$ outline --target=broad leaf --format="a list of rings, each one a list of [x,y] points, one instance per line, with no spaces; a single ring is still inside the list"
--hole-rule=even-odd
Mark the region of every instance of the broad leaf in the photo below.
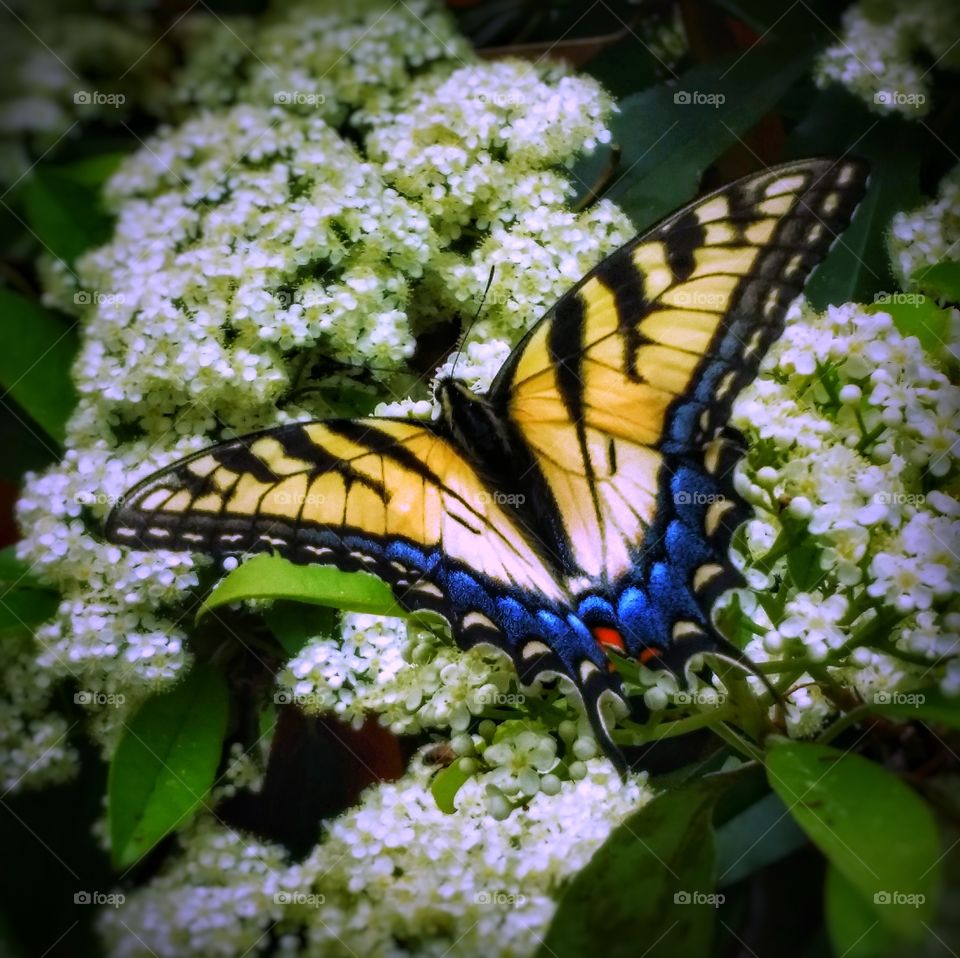
[[[911,278],[911,284],[937,298],[953,304],[960,304],[960,262],[954,261],[946,261],[930,266],[920,267]]]
[[[895,293],[879,295],[874,303],[867,307],[867,311],[888,313],[893,319],[896,327],[903,336],[916,336],[924,348],[930,351],[937,350],[943,346],[948,335],[949,312],[940,308],[932,298],[918,293]]]
[[[714,858],[712,816],[717,797],[740,777],[735,774],[708,775],[678,789],[661,794],[617,828],[565,890],[552,923],[537,954],[539,958],[576,958],[597,953],[598,923],[602,925],[603,954],[608,958],[665,958],[682,954],[688,958],[704,958],[709,955],[717,903],[713,885]]]
[[[810,838],[857,892],[873,908],[882,925],[903,937],[918,937],[933,911],[941,854],[936,826],[927,804],[902,781],[878,765],[859,756],[814,743],[786,742],[772,747],[767,758],[768,781]]]
[[[696,66],[674,81],[624,98],[612,123],[613,138],[622,150],[618,166],[619,177],[605,194],[623,208],[640,231],[696,196],[704,171],[728,148],[769,112],[809,65],[810,49],[795,50],[771,44]],[[601,150],[573,170],[582,184],[595,184],[609,158],[609,152]]]
[[[0,352],[0,384],[45,432],[58,443],[62,442],[65,432],[65,424],[76,402],[76,395],[69,372],[77,349],[76,332],[59,317],[33,301],[0,287],[0,326],[2,330],[4,347]]]
[[[828,866],[824,889],[824,908],[827,928],[835,955],[845,958],[891,958],[902,947],[889,937],[888,931],[878,918],[874,909],[861,896],[854,886],[834,866]]]
[[[59,595],[53,591],[27,588],[18,588],[7,591],[0,590],[0,636],[8,634],[28,632],[31,626],[35,626],[52,618],[56,612],[60,601]]]
[[[388,585],[376,576],[363,572],[342,572],[330,566],[298,565],[274,555],[261,554],[246,561],[224,578],[206,599],[197,614],[197,618],[221,606],[249,599],[283,599],[385,616],[403,616],[407,614],[397,604]]]
[[[172,691],[147,699],[125,729],[110,765],[108,792],[108,822],[113,861],[117,868],[124,868],[136,862],[170,832],[185,823],[205,800],[215,780],[228,719],[228,692],[222,676],[211,667],[199,665]]]
[[[938,723],[960,730],[960,697],[949,697],[937,688],[926,688],[913,691],[883,691],[875,693],[869,704],[872,711],[910,720],[918,720],[930,723]]]
[[[308,641],[317,636],[333,636],[336,628],[336,612],[333,608],[319,607],[298,602],[280,601],[264,612],[264,620],[289,657],[297,655]]]
[[[433,779],[431,783],[431,792],[439,809],[448,815],[456,812],[455,798],[461,787],[472,777],[461,769],[457,760],[453,764],[441,770]]]

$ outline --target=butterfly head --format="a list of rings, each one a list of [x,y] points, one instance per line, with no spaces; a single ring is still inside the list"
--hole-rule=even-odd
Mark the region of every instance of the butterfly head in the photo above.
[[[496,463],[503,454],[504,446],[502,418],[491,403],[485,398],[477,395],[463,383],[450,377],[444,377],[437,380],[435,387],[435,395],[441,409],[441,420],[451,435],[462,448],[473,454],[474,458]]]

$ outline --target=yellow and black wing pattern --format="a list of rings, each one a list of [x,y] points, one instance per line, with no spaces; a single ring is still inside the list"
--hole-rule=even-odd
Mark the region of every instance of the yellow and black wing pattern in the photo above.
[[[606,655],[609,648],[680,673],[690,654],[719,644],[709,610],[718,593],[739,581],[728,560],[729,537],[746,512],[732,485],[731,469],[742,452],[742,439],[726,426],[730,405],[782,328],[786,309],[848,221],[865,188],[866,168],[853,159],[812,159],[777,167],[740,180],[680,210],[606,259],[557,303],[516,347],[485,398],[448,381],[437,384],[444,415],[433,424],[377,417],[290,424],[212,446],[147,478],[128,493],[107,519],[106,538],[132,548],[186,550],[216,555],[272,551],[296,562],[366,570],[384,578],[407,609],[434,609],[446,617],[460,646],[490,643],[510,653],[523,683],[558,674],[574,682],[604,750],[621,763],[600,712],[605,696],[623,702],[620,682]]]
[[[755,376],[763,354],[781,333],[787,308],[848,223],[866,188],[867,167],[859,160],[823,158],[787,164],[744,178],[688,205],[610,256],[565,295],[519,343],[492,386],[489,402],[509,426],[510,440],[544,514],[540,521],[581,620],[605,643],[634,657],[679,669],[694,651],[717,647],[718,637],[710,622],[710,609],[719,593],[741,582],[727,557],[732,533],[745,516],[745,504],[733,489],[732,469],[743,453],[742,437],[725,425],[735,396]]]

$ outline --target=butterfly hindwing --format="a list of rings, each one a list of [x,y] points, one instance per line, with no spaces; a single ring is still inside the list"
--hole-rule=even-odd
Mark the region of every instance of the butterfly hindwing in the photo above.
[[[747,177],[685,207],[607,258],[554,306],[515,349],[491,388],[490,400],[509,424],[514,445],[527,456],[535,497],[563,519],[562,531],[550,545],[561,559],[571,592],[591,600],[580,607],[592,624],[616,623],[633,635],[634,648],[669,646],[680,637],[705,638],[710,631],[709,608],[718,593],[738,582],[727,556],[731,533],[746,513],[730,476],[742,442],[724,428],[734,397],[754,376],[767,347],[781,334],[786,309],[848,221],[865,190],[866,168],[858,160],[802,160]]]

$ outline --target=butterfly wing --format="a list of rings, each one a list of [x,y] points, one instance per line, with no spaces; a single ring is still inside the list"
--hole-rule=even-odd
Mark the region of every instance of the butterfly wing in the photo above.
[[[731,534],[745,513],[732,485],[730,471],[741,451],[738,435],[723,428],[735,396],[754,376],[765,351],[782,330],[786,309],[850,218],[865,189],[866,169],[860,161],[817,159],[779,166],[736,182],[688,205],[610,256],[558,302],[519,344],[491,388],[490,401],[509,425],[512,445],[524,456],[535,500],[563,519],[552,547],[561,558],[571,592],[583,598],[579,609],[590,624],[625,629],[628,648],[666,650],[678,637],[702,638],[711,632],[707,612],[717,594],[737,580],[726,558]]]
[[[129,492],[107,518],[106,539],[133,548],[186,550],[214,555],[272,551],[295,562],[328,564],[349,571],[366,569],[390,583],[400,603],[409,610],[432,609],[446,617],[461,648],[485,641],[509,652],[524,684],[549,673],[567,676],[593,701],[616,685],[590,634],[571,612],[567,592],[514,515],[508,514],[475,471],[449,440],[426,424],[386,418],[310,422],[285,426],[212,446],[150,476]]]

